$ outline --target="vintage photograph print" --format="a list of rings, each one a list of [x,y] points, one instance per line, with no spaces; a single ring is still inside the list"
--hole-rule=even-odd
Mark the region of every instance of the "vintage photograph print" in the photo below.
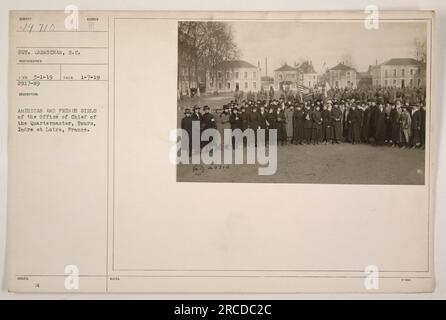
[[[430,62],[427,47],[427,22],[396,20],[384,20],[371,27],[358,20],[288,20],[284,21],[184,21],[178,22],[177,141],[177,182],[237,182],[408,185],[424,185],[426,172],[425,168],[427,123],[426,111],[430,108],[426,100],[427,72]]]

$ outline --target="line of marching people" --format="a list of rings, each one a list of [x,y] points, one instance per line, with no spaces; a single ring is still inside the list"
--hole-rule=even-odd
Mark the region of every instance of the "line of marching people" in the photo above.
[[[354,99],[338,100],[312,100],[301,103],[294,101],[286,101],[282,98],[278,100],[262,101],[245,100],[239,103],[232,101],[221,109],[215,109],[215,116],[207,105],[202,108],[196,106],[192,109],[185,109],[185,115],[181,123],[182,128],[187,131],[191,130],[192,121],[199,121],[201,130],[212,128],[217,129],[222,133],[224,129],[265,129],[267,134],[270,129],[277,129],[277,141],[279,145],[295,144],[300,145],[308,144],[349,143],[355,144],[362,143],[377,145],[387,145],[404,148],[408,147],[425,149],[426,117],[426,104],[403,102],[399,100],[387,103],[377,102],[373,99],[366,101],[358,101]]]

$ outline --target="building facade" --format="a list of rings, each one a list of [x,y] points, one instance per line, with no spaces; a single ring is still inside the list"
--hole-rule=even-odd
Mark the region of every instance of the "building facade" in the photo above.
[[[261,79],[261,88],[266,91],[268,91],[272,88],[274,88],[274,78],[269,76],[262,76]]]
[[[298,67],[300,71],[301,83],[304,86],[308,88],[313,88],[317,85],[318,75],[315,70],[311,61],[306,61],[299,65]]]
[[[415,87],[417,88],[426,86],[426,65],[412,58],[393,58],[377,66],[372,69],[372,80],[374,86],[389,87],[403,88],[407,87],[411,88]]]
[[[363,87],[367,88],[368,87],[372,87],[373,83],[372,78],[372,76],[369,68],[369,71],[365,72],[357,72],[356,75],[356,85],[358,88]]]
[[[355,69],[340,62],[339,64],[332,68],[328,70],[328,80],[330,87],[343,89],[344,88],[356,88],[357,84],[357,80],[356,79],[357,73]]]
[[[300,74],[299,69],[288,65],[286,63],[274,71],[274,89],[276,90],[285,91],[290,90],[292,91],[297,90],[297,84],[300,78]]]
[[[317,74],[315,73],[305,73],[303,74],[302,75],[302,84],[306,87],[310,88],[314,88],[317,84]]]
[[[206,90],[209,92],[229,92],[240,91],[249,92],[247,91],[256,92],[261,91],[260,68],[242,60],[234,60],[232,61],[224,61],[217,66],[213,72],[207,72]]]

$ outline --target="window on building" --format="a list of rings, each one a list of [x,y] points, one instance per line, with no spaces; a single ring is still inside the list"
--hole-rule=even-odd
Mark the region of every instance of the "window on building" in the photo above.
[[[421,79],[418,79],[418,87],[422,86],[421,85]]]
[[[393,85],[396,85],[396,79],[393,80]]]
[[[247,79],[248,77],[248,73],[246,72],[244,72],[244,78]]]
[[[386,78],[385,82],[385,86],[389,85],[388,84],[388,80]]]
[[[253,88],[256,89],[257,85],[256,87],[256,82],[253,82]]]
[[[214,86],[212,81],[210,81],[210,84],[209,84],[212,89],[213,87]]]
[[[396,77],[396,72],[397,72],[395,68],[393,71],[393,76]]]
[[[311,81],[308,82],[308,87],[311,87]]]
[[[375,80],[375,85],[378,86],[378,80]]]
[[[385,73],[385,77],[388,77],[388,70],[386,68]]]
[[[402,73],[402,77],[406,76],[405,75],[405,69],[402,69],[401,72]]]
[[[235,78],[238,79],[239,77],[239,73],[237,72],[235,72]]]
[[[230,89],[231,85],[230,87],[230,82],[228,82],[227,85],[227,89]]]
[[[226,79],[229,79],[230,77],[230,73],[228,70],[226,73]]]
[[[246,90],[247,88],[248,90],[248,82],[245,82],[244,86]]]
[[[410,87],[413,87],[413,79],[410,79],[409,83]]]
[[[412,76],[413,75],[413,71],[415,70],[411,69],[410,70],[410,75]]]
[[[279,80],[282,81],[283,81],[283,77],[281,73],[279,76]]]
[[[222,84],[220,81],[218,84],[218,88],[221,89],[222,89]]]
[[[219,70],[217,73],[217,78],[220,80],[222,78],[222,74]]]

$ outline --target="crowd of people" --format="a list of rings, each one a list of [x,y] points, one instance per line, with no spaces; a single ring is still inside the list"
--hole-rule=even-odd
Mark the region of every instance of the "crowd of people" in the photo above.
[[[197,105],[190,109],[185,109],[185,115],[181,122],[182,129],[190,132],[193,121],[199,121],[201,130],[212,128],[217,129],[222,133],[224,129],[265,129],[267,134],[270,129],[277,129],[277,141],[279,145],[293,144],[298,145],[310,144],[347,143],[357,144],[362,143],[376,145],[388,145],[392,147],[425,149],[426,119],[426,109],[425,100],[418,95],[407,97],[379,97],[377,89],[374,95],[364,96],[364,91],[352,91],[347,95],[340,96],[335,93],[325,97],[321,96],[308,98],[304,101],[282,97],[278,99],[232,101],[221,108],[216,108],[212,114],[209,106],[201,107]]]

